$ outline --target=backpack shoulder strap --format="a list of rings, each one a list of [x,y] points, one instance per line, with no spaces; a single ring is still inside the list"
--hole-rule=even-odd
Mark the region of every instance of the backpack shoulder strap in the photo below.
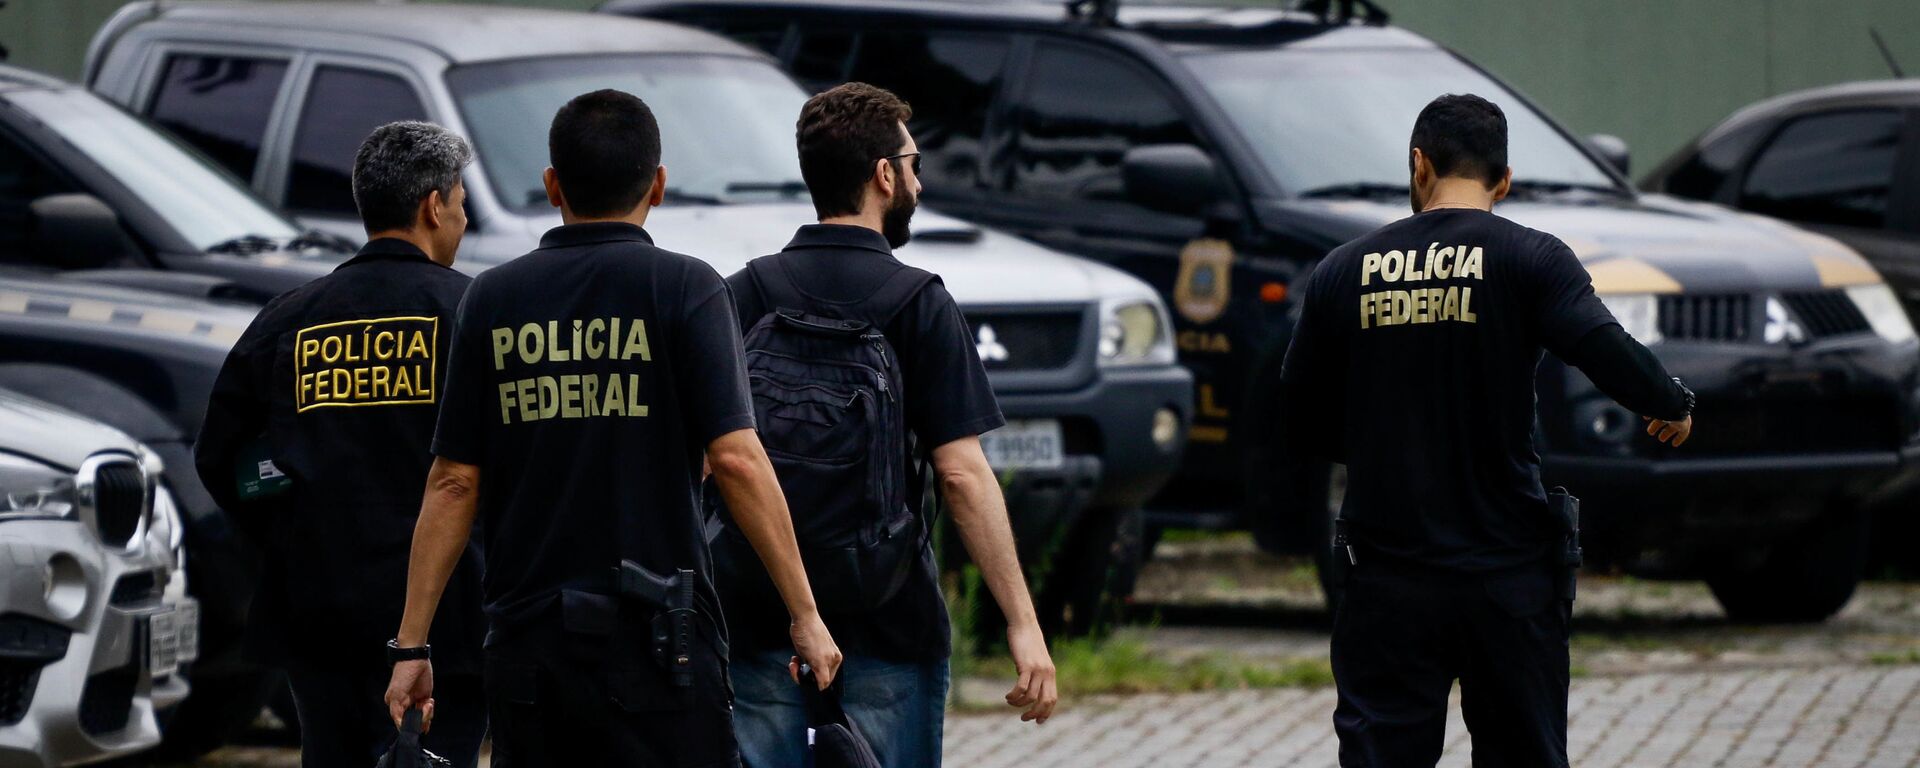
[[[779,309],[805,309],[805,298],[788,274],[784,264],[778,263],[779,254],[755,258],[747,264],[764,306],[769,314]]]
[[[927,271],[909,267],[900,270],[891,276],[868,299],[869,305],[879,309],[876,326],[884,328],[897,318],[928,284],[939,281],[938,276]]]

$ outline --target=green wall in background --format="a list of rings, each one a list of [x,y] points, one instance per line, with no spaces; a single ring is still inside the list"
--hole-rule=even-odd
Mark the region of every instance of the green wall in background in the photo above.
[[[1909,72],[1920,77],[1920,0],[1379,0],[1399,23],[1460,51],[1528,95],[1577,133],[1608,132],[1624,137],[1633,148],[1635,172],[1643,171],[1736,108],[1766,96],[1829,83],[1890,76],[1866,30],[1876,27]],[[77,76],[88,39],[122,0],[11,0],[0,13],[0,42],[12,50],[11,62],[70,78]],[[493,0],[493,3],[586,9],[599,0]]]

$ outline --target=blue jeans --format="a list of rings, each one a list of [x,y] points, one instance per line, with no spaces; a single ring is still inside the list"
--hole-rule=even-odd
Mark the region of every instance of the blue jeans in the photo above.
[[[938,768],[941,760],[945,702],[949,685],[949,663],[945,660],[929,663],[896,663],[848,653],[844,659],[839,676],[844,711],[865,736],[885,768]],[[771,653],[743,654],[731,660],[730,669],[735,698],[734,724],[744,763],[750,768],[789,768],[804,765],[808,726],[801,692],[788,673],[790,650]]]

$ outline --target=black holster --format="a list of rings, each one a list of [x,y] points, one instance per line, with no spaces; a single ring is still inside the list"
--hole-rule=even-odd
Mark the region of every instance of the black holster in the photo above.
[[[1563,487],[1555,487],[1546,493],[1550,515],[1565,538],[1559,558],[1559,566],[1556,570],[1559,597],[1569,603],[1576,598],[1578,572],[1583,563],[1583,553],[1580,542],[1579,513],[1580,501]]]
[[[673,685],[678,688],[693,687],[692,646],[695,631],[694,572],[687,569],[679,569],[671,576],[663,577],[630,560],[623,560],[618,569],[617,585],[622,598],[638,602],[656,611],[651,621],[651,650],[654,660],[668,675]]]

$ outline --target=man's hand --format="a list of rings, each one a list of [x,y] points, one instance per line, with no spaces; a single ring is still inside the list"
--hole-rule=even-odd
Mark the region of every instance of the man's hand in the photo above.
[[[423,733],[430,728],[434,711],[432,666],[430,660],[420,659],[399,662],[394,665],[385,698],[392,719],[397,728],[401,724],[405,711],[418,706],[422,711]]]
[[[1675,422],[1643,417],[1648,423],[1647,434],[1655,437],[1658,442],[1669,443],[1675,447],[1679,447],[1689,438],[1693,424],[1691,415],[1681,421]]]
[[[1023,721],[1047,722],[1059,699],[1056,678],[1056,670],[1041,631],[1036,622],[1008,629],[1009,649],[1019,677],[1015,686],[1006,696],[1007,703],[1014,707],[1028,707],[1021,717]]]
[[[810,666],[820,689],[824,690],[834,679],[843,660],[843,656],[817,612],[793,620],[790,629],[790,635],[797,654],[790,662],[790,674],[798,684],[799,680],[799,666],[803,662]]]

